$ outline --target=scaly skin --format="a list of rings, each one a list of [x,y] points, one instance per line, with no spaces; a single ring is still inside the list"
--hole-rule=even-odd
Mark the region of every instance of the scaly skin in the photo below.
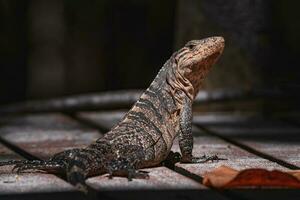
[[[181,49],[173,54],[169,60],[163,66],[150,86],[141,96],[131,109],[118,124],[101,138],[96,141],[85,148],[69,150],[57,154],[48,160],[44,161],[10,161],[0,163],[0,165],[15,165],[14,169],[18,172],[30,170],[42,170],[51,173],[65,173],[69,182],[82,190],[85,190],[85,178],[95,174],[108,173],[112,176],[117,175],[127,176],[130,181],[133,178],[147,178],[148,175],[144,172],[136,169],[154,166],[156,166],[167,158],[174,140],[176,136],[179,136],[179,144],[181,152],[181,162],[192,163],[203,162],[204,157],[196,157],[192,156],[193,143],[192,130],[192,103],[200,88],[202,82],[212,65],[217,61],[223,50],[224,46],[224,39],[221,37],[212,37],[201,40],[194,40],[189,42]]]

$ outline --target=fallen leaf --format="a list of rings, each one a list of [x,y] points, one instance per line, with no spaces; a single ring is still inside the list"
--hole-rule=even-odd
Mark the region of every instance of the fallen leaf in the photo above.
[[[203,184],[210,187],[219,188],[229,188],[252,187],[269,187],[292,188],[300,188],[300,170],[292,170],[286,171],[274,170],[270,171],[265,169],[258,168],[254,168],[246,169],[239,171],[235,169],[225,166],[221,166],[205,174],[203,180]]]

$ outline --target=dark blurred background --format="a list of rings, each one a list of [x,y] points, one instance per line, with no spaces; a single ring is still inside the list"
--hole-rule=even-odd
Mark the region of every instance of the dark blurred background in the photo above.
[[[220,61],[213,69],[205,83],[204,89],[211,90],[226,88],[245,89],[261,88],[268,89],[280,89],[290,93],[297,93],[300,88],[299,58],[300,30],[300,13],[298,9],[300,5],[298,1],[272,0],[175,0],[92,0],[88,1],[78,0],[0,0],[0,103],[4,104],[33,99],[41,99],[72,94],[113,90],[139,88],[146,88],[150,83],[160,68],[173,52],[189,40],[216,35],[224,36],[226,40],[226,49]]]

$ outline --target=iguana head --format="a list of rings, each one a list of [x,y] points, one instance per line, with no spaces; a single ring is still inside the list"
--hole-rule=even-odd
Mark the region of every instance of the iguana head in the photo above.
[[[181,78],[185,83],[182,84],[186,85],[187,80],[192,84],[193,88],[193,96],[196,96],[200,88],[202,82],[208,72],[210,68],[218,59],[222,53],[224,48],[225,42],[223,37],[211,37],[200,40],[194,40],[190,41],[181,49],[175,53],[174,57],[176,65],[176,71]]]

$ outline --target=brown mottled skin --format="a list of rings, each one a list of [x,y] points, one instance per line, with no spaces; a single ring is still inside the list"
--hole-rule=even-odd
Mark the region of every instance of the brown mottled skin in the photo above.
[[[179,135],[179,144],[181,152],[181,162],[192,163],[197,163],[203,161],[203,157],[194,157],[192,154],[193,145],[192,126],[192,103],[199,90],[202,83],[212,65],[217,61],[223,50],[224,46],[224,39],[221,37],[212,37],[200,40],[194,40],[189,42],[181,49],[173,54],[161,69],[149,88],[145,91],[131,109],[118,124],[102,137],[85,148],[69,150],[57,154],[48,160],[42,161],[38,160],[28,161],[10,161],[0,163],[0,165],[14,164],[18,173],[27,170],[43,170],[50,173],[65,173],[69,182],[84,190],[86,177],[94,174],[98,174],[107,172],[111,175],[126,175],[129,180],[136,177],[146,178],[148,175],[136,169],[155,166],[165,160],[170,152],[175,137]]]

